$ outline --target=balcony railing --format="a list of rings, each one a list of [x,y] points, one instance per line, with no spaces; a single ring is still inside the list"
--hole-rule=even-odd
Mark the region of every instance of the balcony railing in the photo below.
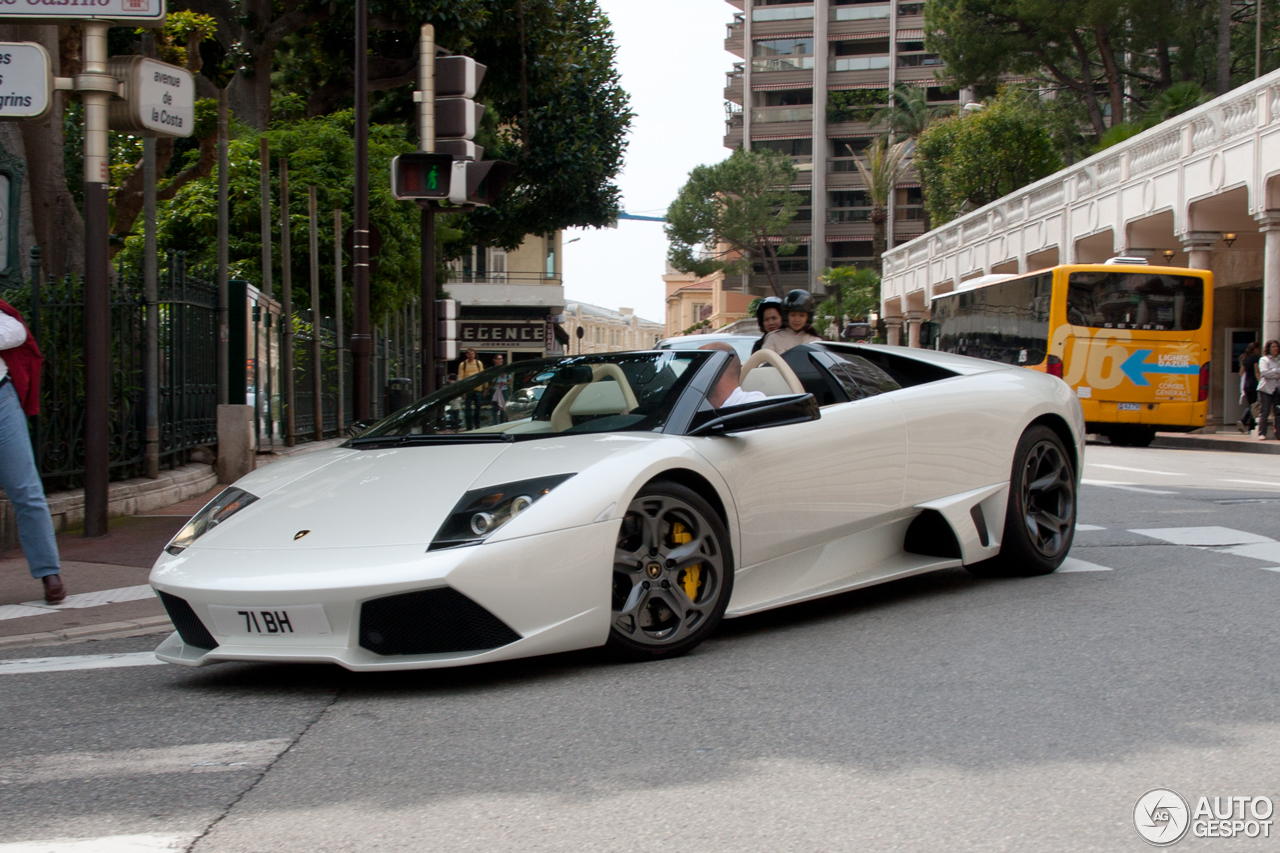
[[[784,56],[764,57],[754,58],[752,62],[753,71],[760,72],[810,70],[814,68],[814,57],[810,55],[788,55]]]
[[[505,272],[478,272],[471,270],[449,270],[446,279],[448,283],[469,284],[541,284],[558,285],[560,281],[560,275],[547,275],[539,273]]]
[[[872,207],[858,207],[856,208],[848,208],[829,210],[827,221],[833,224],[849,222],[863,222],[870,221]]]
[[[929,54],[899,54],[897,58],[897,67],[927,67],[942,66],[946,64],[940,56]]]
[[[726,40],[731,40],[742,35],[745,25],[745,16],[741,13],[734,14],[734,20],[730,23],[726,25]]]
[[[916,2],[910,3],[900,3],[898,12],[899,17],[912,16],[922,16],[924,11],[924,3]]]
[[[793,122],[798,121],[811,122],[813,118],[813,105],[754,108],[751,113],[752,123],[758,123]]]
[[[856,163],[859,158],[853,156],[828,158],[828,173],[854,173],[858,172]]]
[[[833,57],[829,59],[829,71],[835,72],[848,71],[859,71],[885,69],[890,67],[889,55],[872,55],[870,56],[851,56]]]
[[[778,21],[812,19],[814,15],[814,7],[810,5],[787,5],[756,8],[752,10],[752,22]]]
[[[891,13],[889,3],[883,4],[846,6],[836,6],[831,8],[830,21],[850,21],[889,18]]]

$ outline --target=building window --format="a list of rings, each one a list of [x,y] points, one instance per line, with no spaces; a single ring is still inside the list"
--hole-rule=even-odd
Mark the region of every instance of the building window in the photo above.
[[[762,149],[776,151],[795,157],[808,157],[813,155],[813,138],[803,138],[801,139],[773,140],[766,140],[752,141],[752,148],[758,150]]]
[[[556,235],[554,233],[546,235],[546,277],[551,278],[556,276]]]
[[[812,38],[790,38],[788,39],[768,39],[755,41],[753,47],[753,70],[762,72],[804,70],[813,69],[814,42]]]

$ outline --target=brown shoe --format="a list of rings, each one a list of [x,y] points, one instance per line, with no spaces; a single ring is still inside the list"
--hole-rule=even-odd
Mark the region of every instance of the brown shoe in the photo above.
[[[61,603],[66,599],[66,592],[65,587],[59,574],[54,574],[42,577],[45,593],[45,600],[47,604],[54,605]]]

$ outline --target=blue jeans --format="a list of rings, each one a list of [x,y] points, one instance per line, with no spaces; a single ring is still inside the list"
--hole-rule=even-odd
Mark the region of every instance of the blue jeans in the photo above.
[[[37,579],[61,572],[55,535],[41,480],[37,471],[27,422],[11,381],[0,387],[0,485],[14,508],[20,542],[27,559],[31,575]]]

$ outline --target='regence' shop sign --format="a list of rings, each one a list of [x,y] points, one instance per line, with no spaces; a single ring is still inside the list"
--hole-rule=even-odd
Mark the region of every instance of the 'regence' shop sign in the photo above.
[[[543,321],[512,321],[462,320],[458,323],[458,338],[460,350],[468,347],[493,348],[530,349],[545,350],[547,324]]]

